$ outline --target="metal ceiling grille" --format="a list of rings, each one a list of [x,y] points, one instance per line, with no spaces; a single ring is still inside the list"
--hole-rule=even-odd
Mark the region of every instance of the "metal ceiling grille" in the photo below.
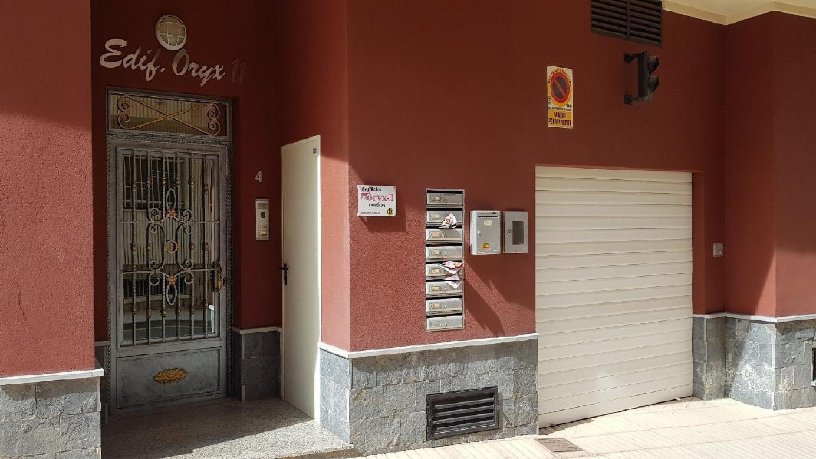
[[[658,45],[662,44],[662,0],[591,0],[591,20],[592,30],[599,33],[611,35],[639,42]]]
[[[429,394],[426,399],[427,431],[427,439],[431,440],[480,431],[495,429],[499,427],[497,399],[498,391],[496,386],[483,389],[459,391],[439,394]]]

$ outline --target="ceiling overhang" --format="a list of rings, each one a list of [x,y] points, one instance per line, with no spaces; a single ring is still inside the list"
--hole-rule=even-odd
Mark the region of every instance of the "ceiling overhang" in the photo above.
[[[816,19],[816,0],[769,1],[765,0],[663,0],[664,10],[724,25],[731,24],[770,12],[781,12]]]

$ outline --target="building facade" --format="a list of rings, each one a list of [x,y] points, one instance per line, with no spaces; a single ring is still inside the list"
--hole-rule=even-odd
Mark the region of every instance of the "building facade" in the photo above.
[[[205,399],[281,397],[363,453],[537,433],[537,428],[687,396],[734,399],[772,410],[816,405],[816,289],[809,278],[816,270],[816,195],[811,175],[816,66],[816,5],[762,1],[744,10],[724,2],[649,2],[644,12],[587,1],[334,1],[138,2],[92,0],[71,2],[0,2],[4,37],[0,75],[0,249],[4,321],[0,333],[0,457],[52,454],[99,456],[102,418]],[[647,100],[625,103],[638,89],[637,59],[624,59],[642,52],[659,57],[660,84]]]

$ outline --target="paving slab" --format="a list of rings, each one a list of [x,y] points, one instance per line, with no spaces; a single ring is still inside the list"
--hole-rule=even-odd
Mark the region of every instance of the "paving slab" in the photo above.
[[[215,401],[189,404],[152,410],[147,412],[121,414],[109,417],[108,422],[102,428],[102,458],[290,458],[307,457],[324,458],[347,457],[355,455],[352,447],[322,428],[312,419],[290,405],[278,399],[272,399],[243,402],[232,399],[222,399]]]

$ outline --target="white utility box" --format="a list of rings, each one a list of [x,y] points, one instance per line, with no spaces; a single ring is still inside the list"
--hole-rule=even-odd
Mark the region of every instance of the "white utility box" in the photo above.
[[[471,252],[472,255],[493,255],[501,253],[501,212],[493,210],[475,210],[471,212],[470,236]]]

